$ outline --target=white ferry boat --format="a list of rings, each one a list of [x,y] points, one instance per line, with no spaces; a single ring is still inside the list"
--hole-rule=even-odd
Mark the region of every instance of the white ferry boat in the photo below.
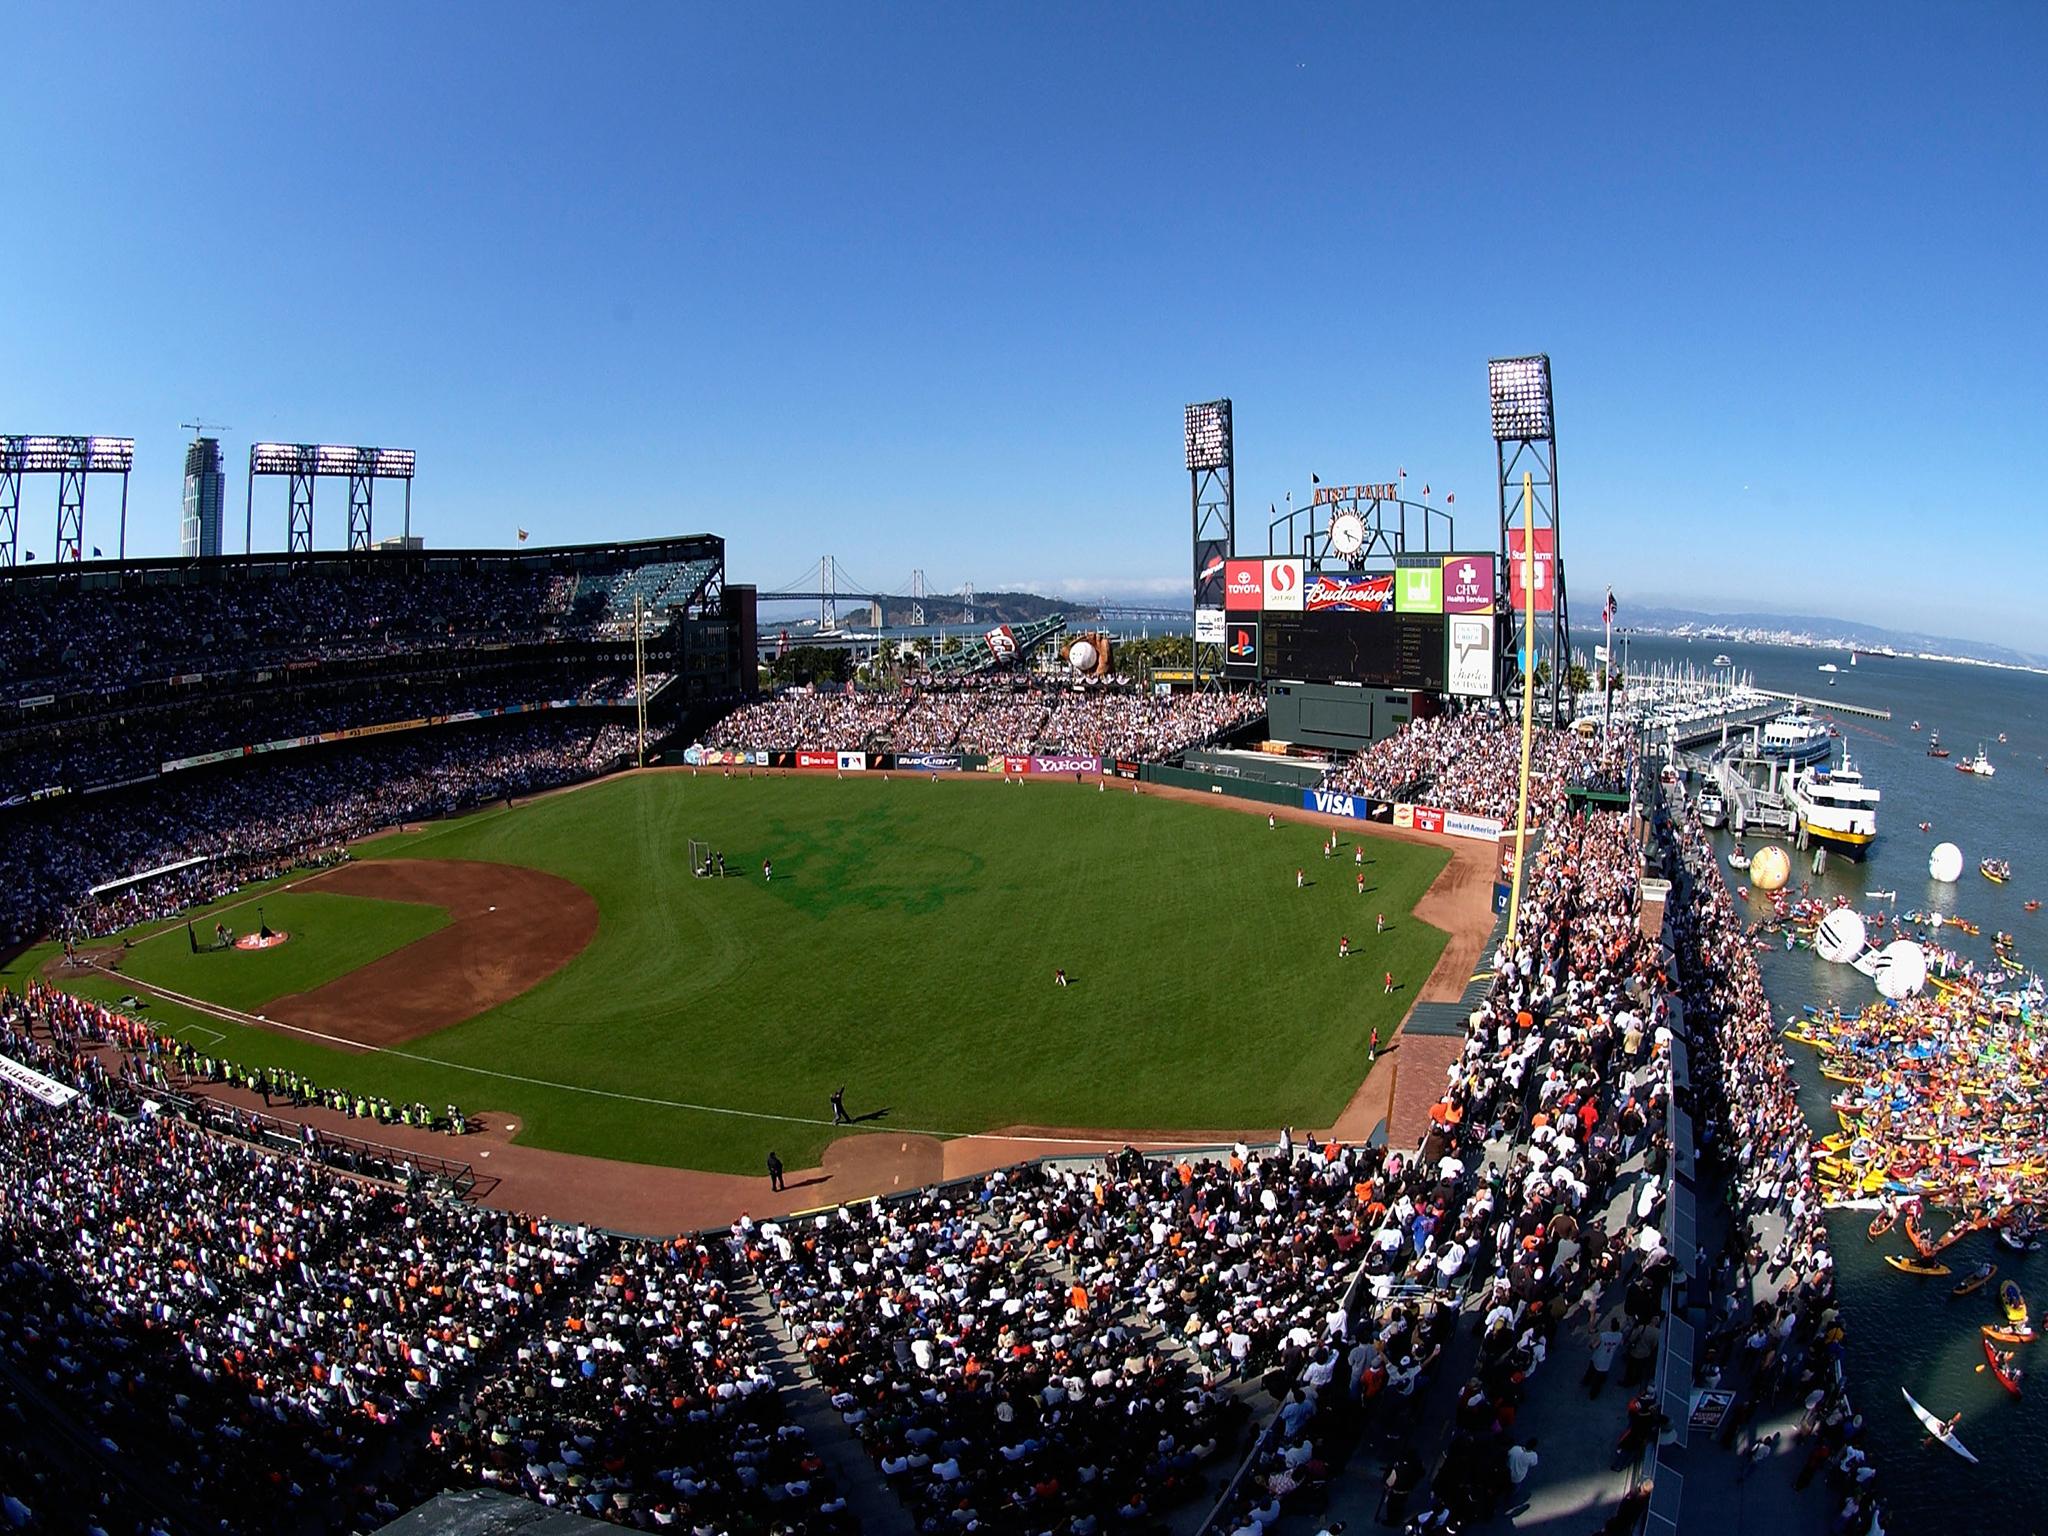
[[[1825,724],[1806,712],[1794,710],[1784,713],[1765,723],[1758,739],[1757,751],[1762,757],[1783,761],[1794,766],[1826,763],[1832,755],[1832,739]]]
[[[1877,809],[1881,792],[1866,784],[1845,750],[1838,766],[1825,761],[1795,769],[1786,790],[1786,801],[1796,815],[1799,832],[1810,842],[1844,852],[1855,858],[1862,858],[1877,835]]]

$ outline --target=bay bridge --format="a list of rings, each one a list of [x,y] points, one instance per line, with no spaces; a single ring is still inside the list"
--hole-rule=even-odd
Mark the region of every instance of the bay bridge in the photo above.
[[[826,635],[840,632],[839,604],[844,603],[883,610],[878,619],[890,608],[908,609],[907,620],[891,628],[925,629],[951,625],[974,625],[987,615],[977,615],[977,594],[971,581],[963,582],[958,592],[932,592],[921,567],[912,571],[902,591],[888,592],[858,580],[832,555],[826,554],[784,584],[757,587],[758,605],[801,603],[816,605],[818,630]],[[1191,606],[1147,605],[1077,598],[1070,601],[1044,600],[1096,621],[1112,624],[1191,624]]]

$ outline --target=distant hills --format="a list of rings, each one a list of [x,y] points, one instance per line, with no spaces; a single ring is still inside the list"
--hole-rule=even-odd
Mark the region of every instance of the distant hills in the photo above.
[[[1641,632],[1717,638],[1840,649],[1890,650],[1913,655],[1988,662],[2000,665],[2033,668],[2048,666],[2048,656],[1990,643],[1896,629],[1824,616],[1760,612],[1715,613],[1684,608],[1630,604],[1623,611],[1622,620],[1630,629]],[[1575,642],[1580,625],[1574,623]]]

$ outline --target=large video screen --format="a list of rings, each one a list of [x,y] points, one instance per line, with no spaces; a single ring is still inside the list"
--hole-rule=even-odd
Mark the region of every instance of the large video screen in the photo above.
[[[1440,614],[1406,613],[1370,613],[1328,610],[1302,613],[1265,612],[1260,659],[1262,677],[1313,682],[1350,682],[1368,686],[1441,693],[1446,685],[1445,618]]]

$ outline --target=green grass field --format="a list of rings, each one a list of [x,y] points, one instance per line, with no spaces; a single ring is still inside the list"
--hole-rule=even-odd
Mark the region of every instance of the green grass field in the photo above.
[[[1369,1034],[1388,1035],[1439,955],[1445,936],[1408,914],[1449,858],[1445,849],[1384,839],[1366,843],[1368,894],[1356,895],[1349,840],[1336,862],[1320,857],[1321,831],[1228,810],[1078,787],[922,780],[727,778],[642,775],[372,843],[364,856],[475,859],[544,868],[584,885],[600,907],[599,933],[575,962],[519,998],[394,1053],[350,1054],[154,1002],[149,1014],[234,1058],[292,1066],[325,1084],[522,1117],[522,1139],[547,1147],[652,1162],[753,1173],[770,1145],[794,1168],[812,1163],[829,1139],[827,1095],[842,1082],[853,1114],[887,1110],[871,1128],[961,1133],[1014,1124],[1169,1130],[1329,1123],[1361,1079]],[[240,1009],[330,978],[347,942],[363,963],[439,921],[434,909],[308,893],[264,898],[270,922],[308,935],[269,955],[187,956],[181,933],[140,946],[133,973]],[[732,879],[696,880],[685,869],[691,836],[725,851]],[[110,1000],[128,988],[94,981],[78,989]],[[303,973],[255,968],[293,955]],[[20,957],[10,976],[39,965],[47,950]],[[278,903],[319,903],[290,921]],[[1340,933],[1359,953],[1340,962]],[[1382,995],[1386,969],[1403,989]]]
[[[323,985],[444,926],[450,919],[443,908],[313,891],[267,894],[260,904],[268,926],[290,935],[287,944],[268,950],[203,949],[191,952],[182,926],[134,947],[123,962],[123,972],[141,981],[241,1011],[256,1011],[274,1000]],[[227,915],[228,924],[241,934],[257,929],[255,903]],[[202,947],[212,942],[213,920],[192,924]]]

